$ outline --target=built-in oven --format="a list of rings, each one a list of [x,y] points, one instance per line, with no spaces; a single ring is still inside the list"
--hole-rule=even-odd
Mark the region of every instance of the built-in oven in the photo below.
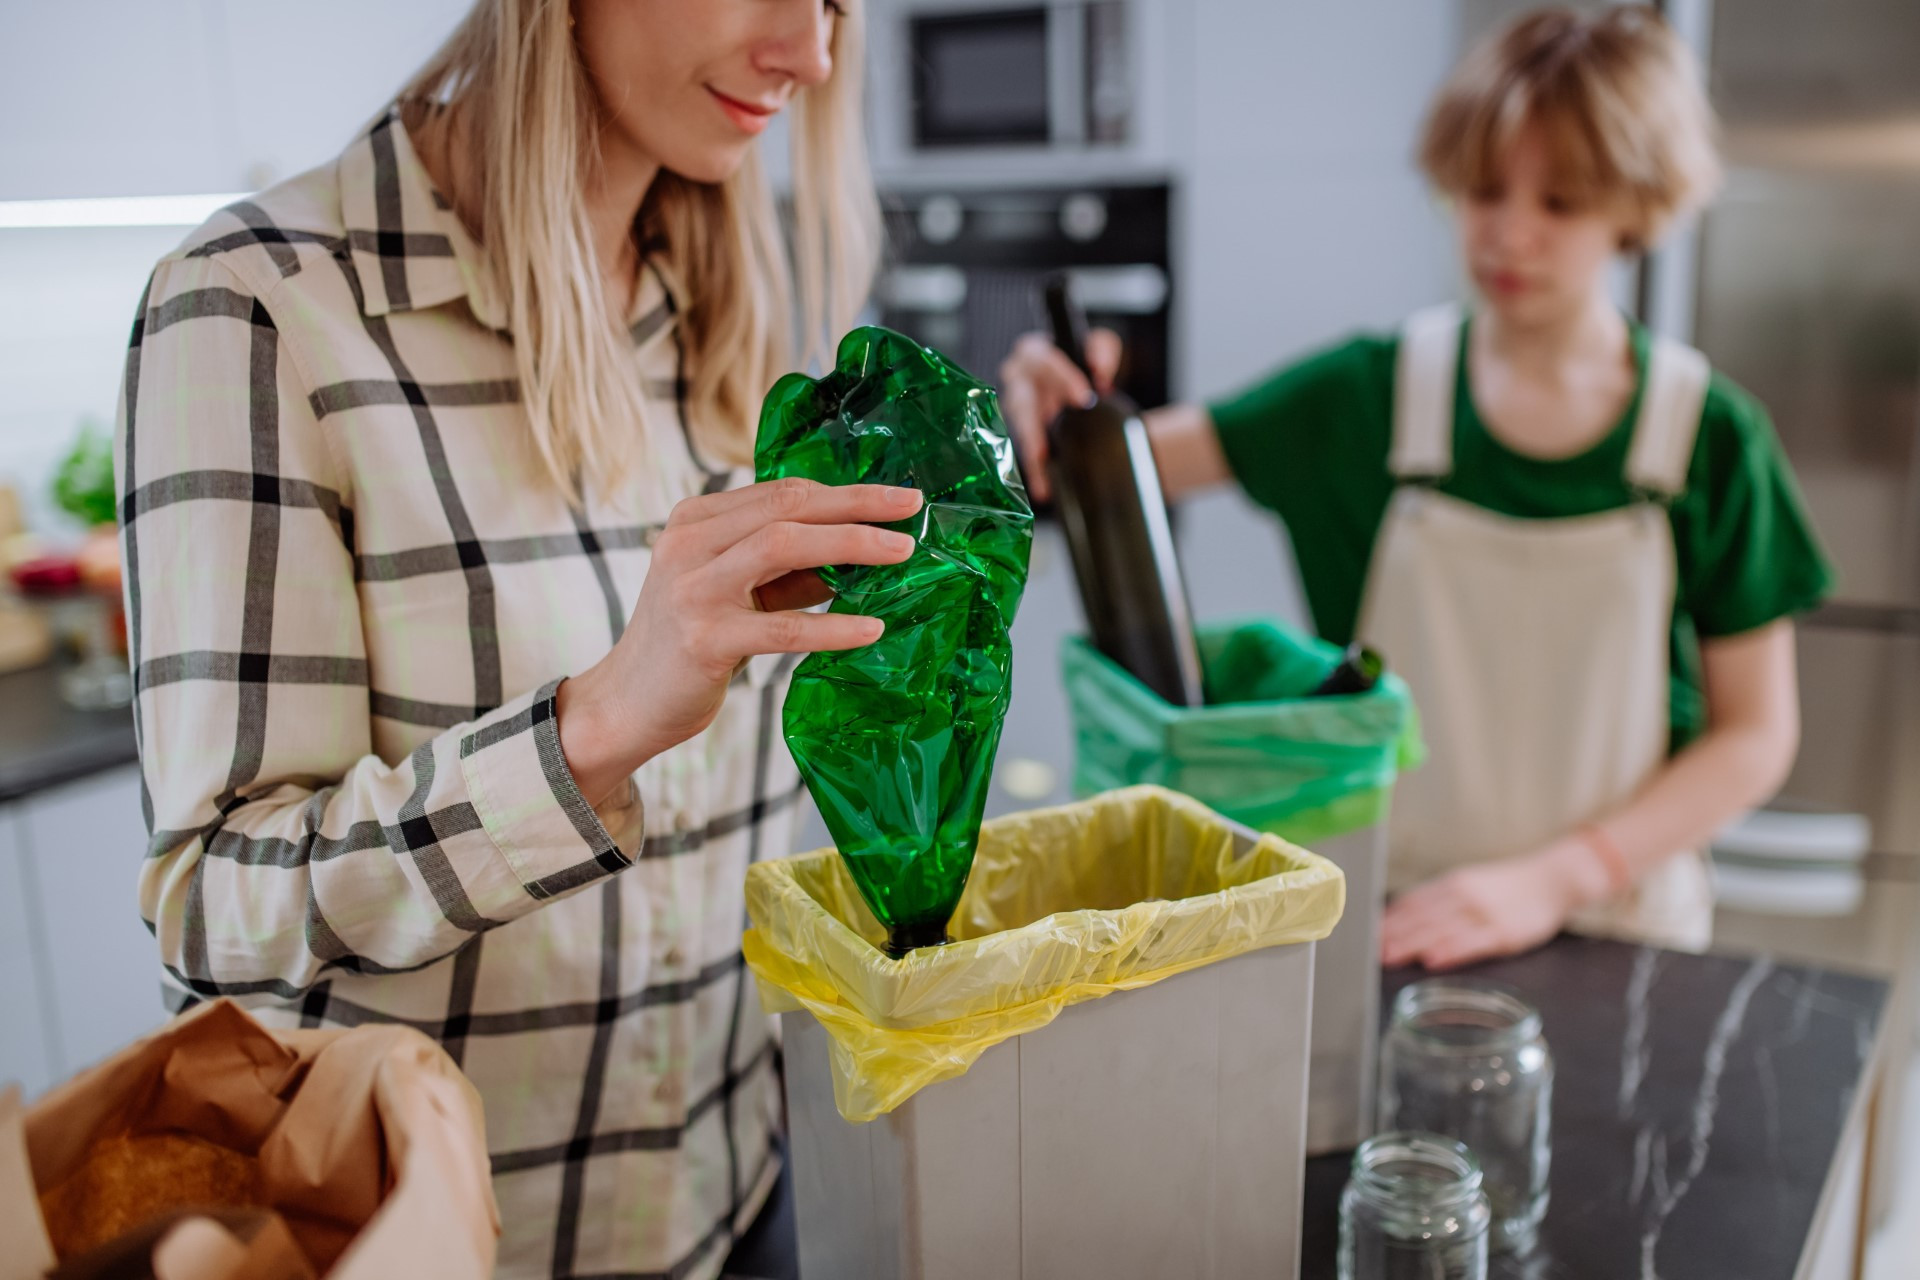
[[[890,257],[876,291],[883,323],[938,349],[979,377],[996,382],[998,366],[1020,334],[1047,327],[1042,297],[1044,282],[1053,273],[1066,271],[1091,322],[1117,330],[1125,344],[1121,388],[1142,405],[1160,405],[1169,398],[1173,279],[1170,258],[1170,188],[1163,183],[1076,187],[894,189],[884,194]]]
[[[1091,322],[1118,331],[1125,345],[1120,388],[1139,404],[1156,407],[1170,398],[1171,322],[1179,281],[1169,256],[1173,190],[1165,181],[1064,183],[1047,184],[922,184],[889,187],[883,195],[890,257],[875,290],[880,322],[930,345],[989,383],[997,383],[1000,364],[1020,334],[1047,329],[1043,285],[1055,273],[1066,272]],[[1074,733],[1058,666],[1063,638],[1086,630],[1069,556],[1058,521],[1042,518],[1035,530],[1026,591],[1012,630],[1014,684],[986,812],[992,816],[1070,799]]]

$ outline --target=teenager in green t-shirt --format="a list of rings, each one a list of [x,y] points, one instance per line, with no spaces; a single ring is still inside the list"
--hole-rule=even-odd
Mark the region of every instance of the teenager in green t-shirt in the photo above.
[[[1792,615],[1817,603],[1832,583],[1763,408],[1683,345],[1651,337],[1609,301],[1607,266],[1703,202],[1717,179],[1709,113],[1690,54],[1650,9],[1619,7],[1593,17],[1543,12],[1518,19],[1463,61],[1432,107],[1421,147],[1422,168],[1455,205],[1462,252],[1480,303],[1470,314],[1443,308],[1418,313],[1396,335],[1359,337],[1306,358],[1213,405],[1173,405],[1146,415],[1164,485],[1173,497],[1232,480],[1286,522],[1318,629],[1335,642],[1358,638],[1379,647],[1413,687],[1431,754],[1396,792],[1383,960],[1442,968],[1532,947],[1567,926],[1697,950],[1708,942],[1712,896],[1701,851],[1716,829],[1778,788],[1798,746]],[[1066,358],[1034,335],[1004,365],[1002,399],[1041,491],[1045,421],[1091,390]],[[1089,361],[1104,380],[1118,364],[1118,340],[1103,332],[1090,341]]]

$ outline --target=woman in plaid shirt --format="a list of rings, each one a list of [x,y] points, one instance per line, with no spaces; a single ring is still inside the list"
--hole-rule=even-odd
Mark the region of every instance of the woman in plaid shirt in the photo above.
[[[441,1040],[485,1096],[506,1275],[714,1276],[776,1176],[777,1054],[740,964],[741,884],[750,861],[787,852],[796,778],[776,731],[790,655],[871,642],[879,621],[800,612],[826,596],[811,566],[904,560],[910,540],[872,527],[918,509],[913,491],[747,483],[754,411],[764,387],[795,361],[789,317],[816,339],[848,323],[872,276],[879,224],[858,130],[859,23],[835,0],[482,0],[444,49],[337,160],[219,213],[157,266],[133,328],[118,435],[124,554],[149,843],[139,889],[175,1008],[224,994],[283,1027],[405,1022]],[[781,232],[751,144],[782,107],[794,105],[796,308]]]

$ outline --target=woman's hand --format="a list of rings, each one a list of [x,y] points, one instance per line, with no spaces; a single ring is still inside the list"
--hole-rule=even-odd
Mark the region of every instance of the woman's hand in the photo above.
[[[1382,964],[1389,966],[1418,963],[1430,970],[1451,969],[1483,959],[1523,952],[1551,939],[1575,911],[1608,895],[1608,871],[1593,849],[1577,837],[1569,837],[1533,854],[1494,860],[1457,869],[1415,887],[1388,904],[1382,926]]]
[[[1117,333],[1097,327],[1088,333],[1085,354],[1094,376],[1092,385],[1076,365],[1047,335],[1035,332],[1021,337],[1000,368],[999,401],[1014,437],[1029,492],[1038,501],[1050,498],[1046,429],[1066,406],[1087,404],[1098,395],[1111,394],[1123,347]]]
[[[702,731],[715,719],[733,675],[743,661],[760,654],[850,649],[878,640],[884,625],[876,618],[801,612],[831,597],[814,569],[831,564],[881,565],[903,562],[915,547],[910,535],[872,527],[905,519],[920,509],[923,495],[914,490],[875,485],[828,486],[802,479],[786,479],[680,501],[655,541],[650,566],[631,619],[616,645],[599,663],[560,685],[557,706],[562,749],[583,795],[597,807],[646,761]]]

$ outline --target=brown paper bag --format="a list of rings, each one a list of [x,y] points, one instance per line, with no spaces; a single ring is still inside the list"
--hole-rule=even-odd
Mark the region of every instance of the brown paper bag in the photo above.
[[[181,1131],[257,1159],[262,1206],[186,1206],[156,1217],[82,1257],[59,1259],[58,1280],[152,1277],[162,1280],[378,1280],[410,1276],[484,1279],[492,1273],[499,1224],[490,1184],[480,1097],[437,1044],[407,1027],[369,1026],[347,1031],[267,1031],[231,1002],[222,1000],[196,1008],[145,1040],[53,1089],[22,1114],[13,1089],[0,1096],[0,1239],[20,1243],[0,1252],[0,1280],[39,1280],[55,1264],[38,1199],[80,1169],[99,1140]]]

